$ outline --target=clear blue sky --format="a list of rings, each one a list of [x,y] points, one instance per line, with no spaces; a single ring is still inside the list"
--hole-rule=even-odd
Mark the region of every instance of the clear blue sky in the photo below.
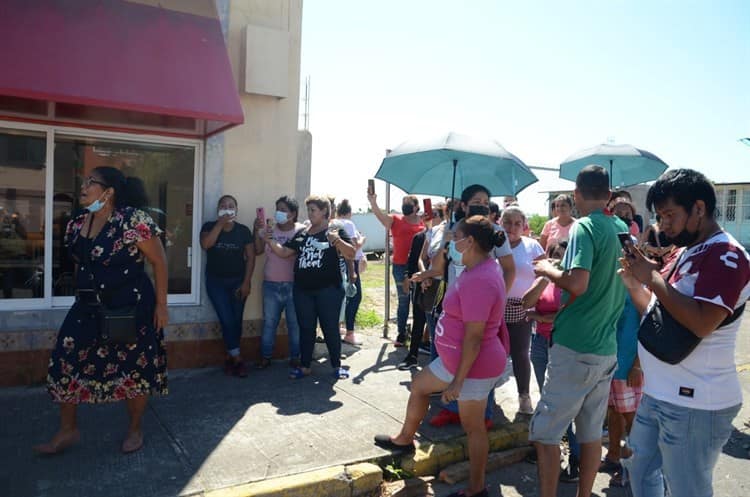
[[[365,207],[366,179],[374,175],[386,150],[411,137],[454,131],[494,138],[530,165],[555,166],[576,150],[614,139],[614,143],[628,143],[655,153],[672,167],[694,167],[716,182],[737,181],[750,182],[750,148],[737,141],[750,134],[750,1],[639,1],[513,2],[509,1],[309,0],[304,2],[301,77],[311,76],[310,130],[313,136],[312,191],[350,198],[354,207]],[[519,196],[528,211],[542,213],[542,195],[535,192],[555,187],[554,174],[542,174],[543,180]]]

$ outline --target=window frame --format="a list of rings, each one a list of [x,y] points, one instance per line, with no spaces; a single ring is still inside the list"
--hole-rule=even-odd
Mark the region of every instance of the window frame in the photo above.
[[[196,250],[200,245],[201,214],[203,210],[203,178],[205,143],[200,139],[148,135],[136,133],[114,132],[74,127],[44,125],[24,122],[0,120],[0,132],[4,129],[45,133],[46,138],[45,165],[45,186],[44,277],[44,298],[0,299],[0,311],[33,310],[48,310],[71,307],[75,298],[71,296],[52,296],[53,285],[52,264],[53,253],[54,169],[54,150],[56,133],[83,138],[193,147],[194,155],[192,244],[190,257],[191,265],[191,292],[187,294],[168,294],[168,305],[200,305],[201,285],[202,250]]]

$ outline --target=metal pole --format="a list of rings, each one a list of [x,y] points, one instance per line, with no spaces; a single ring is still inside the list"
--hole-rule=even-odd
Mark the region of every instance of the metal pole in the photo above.
[[[388,339],[388,328],[390,317],[390,248],[390,234],[388,228],[385,231],[385,306],[384,315],[383,338]],[[385,210],[386,214],[390,215],[390,183],[386,183],[386,187]]]
[[[455,198],[455,185],[456,177],[457,163],[457,159],[453,159],[453,172],[452,179],[451,196],[450,200],[453,201]],[[452,229],[453,225],[453,219],[451,215],[449,222],[449,228]]]

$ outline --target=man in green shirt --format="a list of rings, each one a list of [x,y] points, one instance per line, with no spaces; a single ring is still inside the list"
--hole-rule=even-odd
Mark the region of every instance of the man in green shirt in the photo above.
[[[582,217],[571,228],[569,241],[561,270],[545,259],[535,264],[535,274],[548,278],[564,291],[563,306],[555,319],[546,380],[540,400],[530,422],[529,440],[534,441],[537,449],[541,497],[556,496],[559,473],[559,441],[571,421],[575,419],[576,437],[581,446],[578,496],[589,496],[600,463],[601,451],[601,429],[606,413],[610,384],[616,365],[616,324],[624,306],[625,288],[617,276],[618,260],[622,254],[617,232],[629,232],[625,223],[604,211],[610,194],[608,173],[604,168],[592,165],[582,169],[576,178],[575,204]]]

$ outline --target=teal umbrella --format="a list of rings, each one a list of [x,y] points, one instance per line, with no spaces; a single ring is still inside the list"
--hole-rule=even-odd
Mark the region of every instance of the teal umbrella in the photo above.
[[[454,198],[456,193],[473,184],[481,184],[489,190],[493,196],[508,195],[516,195],[526,187],[538,180],[528,167],[517,157],[509,152],[494,140],[482,140],[455,133],[448,133],[428,140],[404,142],[392,150],[384,159],[375,177],[395,185],[408,193],[441,196]]]
[[[579,171],[587,165],[598,165],[606,169],[609,173],[610,187],[620,188],[638,184],[657,179],[669,166],[657,156],[647,151],[628,145],[601,144],[597,146],[580,151],[567,158],[560,166],[560,178],[575,181]]]

